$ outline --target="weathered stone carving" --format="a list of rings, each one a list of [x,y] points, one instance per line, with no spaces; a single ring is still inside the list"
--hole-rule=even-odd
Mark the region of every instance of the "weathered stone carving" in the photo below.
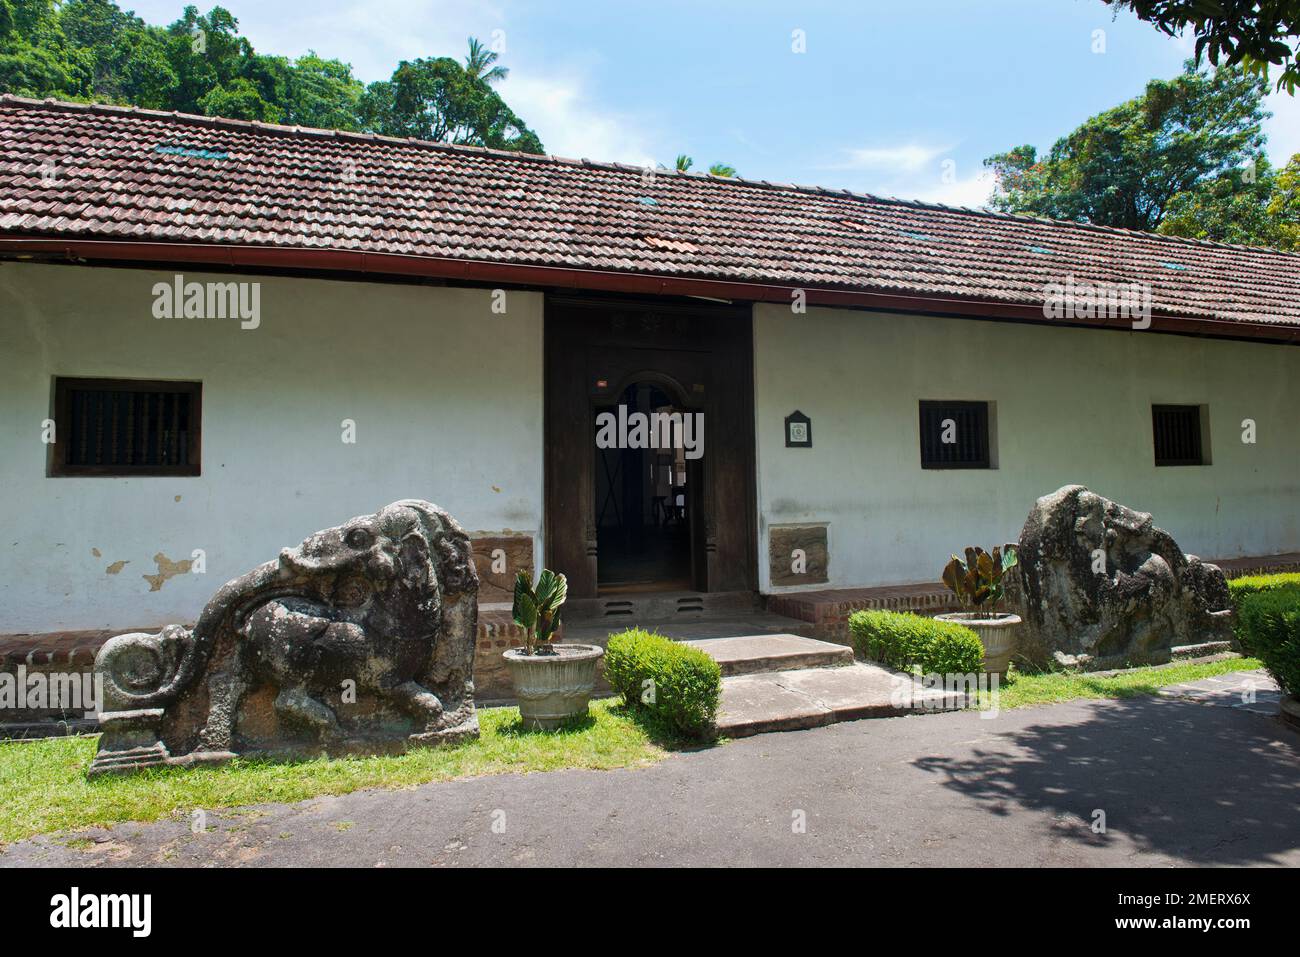
[[[103,733],[91,774],[162,764],[184,765],[227,760],[235,755],[295,756],[400,751],[412,744],[461,740],[478,734],[472,683],[478,583],[467,536],[446,512],[425,501],[405,500],[311,536],[300,545],[222,587],[208,603],[193,630],[172,624],[155,634],[132,633],[113,638],[99,650],[94,668],[104,677]]]
[[[1075,484],[1038,499],[1024,526],[1019,544],[1023,626],[1017,653],[1039,666],[1051,663],[1097,668],[1169,662],[1172,646],[1231,639],[1229,592],[1221,569],[1182,552],[1169,534],[1153,525],[1152,516],[1116,503]]]

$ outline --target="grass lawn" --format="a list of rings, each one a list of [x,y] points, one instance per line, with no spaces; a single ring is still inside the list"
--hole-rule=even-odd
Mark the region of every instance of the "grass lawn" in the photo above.
[[[195,809],[229,808],[269,802],[290,802],[364,789],[404,787],[467,776],[573,768],[606,769],[648,766],[664,758],[670,748],[680,745],[628,714],[617,698],[592,702],[589,717],[553,734],[523,730],[516,708],[480,709],[481,740],[453,747],[416,750],[404,755],[279,763],[238,759],[224,766],[149,770],[131,776],[85,778],[98,738],[94,735],[0,744],[0,844],[39,834],[128,821],[147,821],[188,815]],[[1032,674],[1012,673],[999,689],[1002,710],[1084,698],[1121,698],[1154,693],[1160,687],[1262,666],[1256,659],[1244,658],[1208,663],[1139,669],[1112,676],[1066,673]]]
[[[1123,698],[1154,694],[1159,688],[1237,671],[1250,670],[1262,667],[1261,661],[1251,658],[1239,658],[1205,663],[1193,663],[1135,669],[1111,676],[1103,676],[1072,672],[1033,674],[1012,672],[999,687],[999,708],[1008,709],[1047,704],[1082,698]],[[988,696],[986,692],[981,694],[981,703]]]
[[[647,766],[660,760],[668,753],[621,708],[620,698],[592,702],[590,717],[553,734],[523,730],[516,708],[480,709],[481,739],[454,747],[416,750],[404,755],[279,763],[238,759],[222,767],[148,770],[131,776],[86,779],[85,773],[95,750],[98,735],[0,743],[0,843],[44,833],[124,821],[150,821],[203,809],[226,808],[268,802],[289,802],[369,788],[403,787],[467,776],[574,768],[605,769]]]

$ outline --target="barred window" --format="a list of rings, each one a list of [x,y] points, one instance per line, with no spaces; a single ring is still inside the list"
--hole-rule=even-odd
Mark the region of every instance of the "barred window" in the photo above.
[[[56,377],[54,386],[55,432],[49,474],[53,476],[199,476],[200,470],[201,382]]]
[[[920,401],[920,439],[921,465],[923,469],[990,468],[989,402]]]
[[[1195,405],[1152,405],[1152,414],[1155,466],[1172,466],[1201,465],[1207,464],[1204,453],[1202,407]]]

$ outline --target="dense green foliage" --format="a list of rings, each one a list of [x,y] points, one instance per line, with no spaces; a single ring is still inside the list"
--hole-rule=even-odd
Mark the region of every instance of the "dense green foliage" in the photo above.
[[[1001,210],[1218,241],[1291,248],[1300,236],[1300,199],[1296,197],[1300,157],[1294,158],[1282,174],[1273,169],[1264,155],[1265,81],[1236,67],[1223,66],[1212,72],[1197,71],[1189,61],[1183,73],[1171,80],[1151,80],[1143,94],[1096,116],[1056,142],[1045,157],[1032,145],[1023,145],[984,160],[997,175],[997,190],[990,205]]]
[[[984,653],[983,645],[974,631],[958,623],[941,621],[913,614],[882,611],[857,611],[850,616],[849,625],[853,647],[860,656],[876,660],[892,668],[909,671],[918,667],[923,674],[965,674],[981,672]]]
[[[1132,9],[1139,18],[1153,24],[1169,36],[1174,36],[1189,28],[1196,38],[1195,56],[1198,62],[1205,56],[1213,64],[1241,64],[1259,72],[1266,72],[1269,64],[1283,67],[1277,82],[1277,88],[1286,87],[1290,93],[1300,81],[1300,43],[1295,40],[1300,34],[1300,6],[1291,0],[1143,0],[1103,0],[1118,7]]]
[[[498,55],[472,39],[464,65],[448,56],[401,62],[389,80],[366,85],[353,76],[350,64],[309,53],[295,60],[256,52],[238,30],[238,21],[228,10],[214,6],[206,15],[189,5],[169,27],[152,26],[108,0],[0,0],[0,90],[29,96],[138,105],[142,107],[296,125],[371,132],[542,153],[542,144],[490,86],[506,72],[493,64]]]
[[[1287,586],[1268,589],[1245,595],[1240,601],[1237,608],[1239,636],[1247,652],[1260,660],[1285,692],[1300,695],[1300,587]]]
[[[634,628],[610,635],[605,657],[605,674],[613,689],[621,694],[629,707],[653,716],[674,733],[693,738],[706,737],[713,732],[721,690],[721,672],[718,663],[703,651],[642,629]]]
[[[1248,595],[1260,592],[1287,588],[1300,590],[1300,573],[1277,573],[1271,574],[1244,576],[1228,580],[1227,584],[1235,607],[1239,607],[1241,601]]]

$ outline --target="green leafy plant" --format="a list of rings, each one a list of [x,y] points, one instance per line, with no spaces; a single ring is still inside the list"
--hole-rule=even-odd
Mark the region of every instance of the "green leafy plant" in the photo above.
[[[1271,574],[1243,576],[1228,580],[1227,584],[1234,606],[1239,608],[1241,602],[1246,596],[1264,591],[1287,589],[1300,590],[1300,573],[1277,573]]]
[[[984,653],[983,645],[974,631],[959,623],[941,621],[909,613],[863,610],[849,616],[850,641],[859,657],[876,660],[892,668],[909,671],[919,668],[922,673],[965,674],[981,672]]]
[[[702,651],[653,632],[633,628],[610,635],[605,656],[605,674],[613,689],[622,694],[629,709],[651,717],[663,724],[672,734],[690,738],[704,738],[713,734],[721,690],[721,671],[717,661]]]
[[[1004,580],[1006,572],[1019,563],[1016,547],[1008,545],[1004,551],[996,547],[989,553],[978,547],[966,547],[964,560],[955,554],[942,572],[942,581],[957,597],[960,603],[978,617],[992,618],[994,614],[992,610],[1004,597]]]
[[[1300,589],[1281,587],[1246,595],[1236,608],[1239,618],[1238,634],[1249,653],[1261,660],[1265,666],[1285,692],[1295,695],[1300,694]]]
[[[525,644],[526,653],[530,655],[555,653],[549,644],[561,620],[561,608],[567,596],[567,580],[565,576],[543,568],[535,586],[531,585],[528,573],[521,569],[517,576],[514,590],[512,614],[514,622],[526,629]]]

